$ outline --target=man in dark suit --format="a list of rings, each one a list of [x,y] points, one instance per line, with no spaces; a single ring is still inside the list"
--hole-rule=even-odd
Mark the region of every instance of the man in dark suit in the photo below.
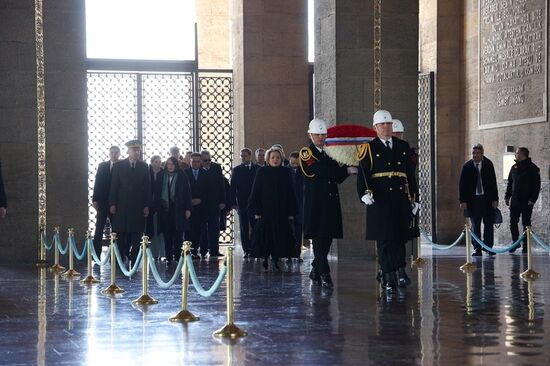
[[[392,136],[393,121],[390,112],[384,110],[380,110],[374,113],[373,124],[378,136],[370,142],[370,152],[360,163],[359,175],[357,179],[357,189],[359,197],[367,206],[366,240],[376,240],[378,255],[378,260],[382,273],[383,285],[388,293],[392,293],[396,291],[398,285],[402,287],[407,285],[411,281],[405,273],[406,261],[406,252],[403,243],[409,239],[409,233],[417,189],[415,173],[411,159],[411,152],[408,143]]]
[[[110,212],[112,215],[112,226],[113,230],[118,236],[118,241],[122,255],[130,254],[131,262],[135,263],[139,250],[142,234],[146,229],[146,219],[149,214],[149,209],[151,202],[151,197],[150,176],[148,167],[146,163],[140,160],[141,144],[138,140],[133,140],[126,143],[127,148],[128,158],[120,161],[113,165],[109,198]]]
[[[7,200],[5,192],[3,179],[1,165],[1,161],[0,164],[0,218],[5,218],[7,211]]]
[[[220,221],[220,212],[225,208],[226,204],[225,188],[222,169],[220,164],[212,162],[210,153],[204,149],[201,153],[202,168],[207,172],[205,182],[207,194],[204,197],[203,204],[204,208],[206,226],[202,229],[201,240],[208,243],[209,257],[213,259],[223,256],[219,251]]]
[[[302,237],[303,233],[303,211],[304,189],[304,176],[302,171],[300,168],[300,164],[299,153],[296,151],[290,153],[289,160],[289,167],[291,170],[291,174],[293,182],[295,196],[296,196],[298,204],[298,212],[295,218],[294,223],[294,234],[296,238],[297,242],[297,252],[300,256],[303,239]],[[299,259],[301,262],[302,260],[300,257]]]
[[[248,215],[248,202],[258,166],[250,161],[252,153],[248,147],[241,150],[240,155],[242,163],[234,168],[233,168],[230,187],[231,187],[231,201],[234,205],[233,208],[238,211],[239,220],[241,243],[245,258],[248,258],[250,251],[251,227],[254,219]]]
[[[110,216],[109,209],[109,193],[111,181],[111,174],[114,164],[119,161],[120,149],[118,146],[111,146],[109,150],[109,161],[101,162],[98,167],[95,178],[92,200],[92,205],[96,211],[96,220],[94,237],[93,242],[96,253],[100,256],[102,249],[103,232],[107,218]]]
[[[486,244],[492,248],[494,241],[494,209],[498,207],[498,190],[496,180],[496,176],[493,164],[488,158],[484,157],[484,150],[482,144],[475,144],[472,149],[472,159],[468,161],[463,165],[460,177],[459,186],[459,198],[460,206],[465,212],[465,216],[470,218],[473,233],[479,237]],[[482,256],[481,246],[473,240],[472,241],[475,251],[473,256]],[[483,220],[484,230],[483,238],[481,238],[481,223]]]
[[[328,130],[325,121],[318,119],[313,119],[309,125],[308,132],[312,142],[309,147],[302,148],[300,152],[300,165],[304,175],[305,188],[304,193],[304,238],[312,239],[314,255],[310,277],[314,284],[327,288],[332,288],[333,284],[330,274],[330,269],[327,258],[333,238],[343,238],[343,233],[341,209],[338,190],[338,184],[342,183],[349,175],[357,172],[357,168],[342,166],[323,151]]]
[[[202,257],[206,256],[208,249],[207,245],[201,245],[201,234],[202,230],[205,225],[205,216],[203,200],[204,200],[207,193],[206,188],[206,172],[201,165],[201,154],[197,152],[191,153],[190,162],[190,167],[184,170],[184,172],[187,176],[190,184],[191,194],[192,211],[189,223],[189,232],[185,235],[192,243],[192,255],[197,257],[200,247],[200,253]]]

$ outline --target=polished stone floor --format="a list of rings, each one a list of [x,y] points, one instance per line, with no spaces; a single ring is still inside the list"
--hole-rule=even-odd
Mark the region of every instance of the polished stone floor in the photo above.
[[[264,271],[260,262],[236,258],[235,323],[250,334],[234,342],[220,341],[211,334],[225,323],[225,285],[209,298],[201,298],[193,288],[189,296],[189,309],[201,317],[200,321],[184,325],[169,322],[168,318],[180,310],[181,282],[164,291],[151,279],[149,293],[160,302],[146,309],[132,306],[132,301],[141,294],[140,276],[128,280],[120,274],[117,283],[127,291],[113,298],[100,293],[109,283],[110,271],[108,266],[95,273],[102,281],[99,285],[89,286],[28,266],[2,266],[0,293],[0,365],[350,365],[548,365],[550,361],[550,338],[544,330],[550,328],[549,317],[545,317],[550,301],[550,257],[544,253],[534,255],[534,267],[542,276],[537,282],[527,283],[518,277],[526,267],[526,257],[520,254],[475,258],[477,270],[469,276],[457,269],[464,261],[462,248],[432,254],[430,246],[423,246],[423,254],[429,261],[423,268],[409,270],[414,284],[392,297],[382,296],[375,278],[376,266],[373,260],[349,260],[332,263],[335,290],[328,291],[311,286],[308,277],[310,252],[304,252],[306,263],[285,265],[283,272]],[[209,287],[217,275],[221,261],[196,261],[196,270],[205,287]],[[160,272],[167,277],[173,273],[174,267],[164,268]]]

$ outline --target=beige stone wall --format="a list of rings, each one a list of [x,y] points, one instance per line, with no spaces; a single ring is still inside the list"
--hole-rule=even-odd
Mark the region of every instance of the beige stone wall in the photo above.
[[[80,244],[87,226],[87,149],[86,84],[84,0],[66,2],[44,2],[43,12],[44,26],[46,119],[47,227],[51,239],[53,225],[59,225],[64,232],[69,226],[76,229]],[[0,154],[8,198],[8,217],[0,222],[0,263],[31,263],[37,258],[38,220],[37,184],[37,130],[34,1],[23,0],[7,3],[0,7]]]
[[[549,240],[549,195],[548,170],[550,163],[550,125],[546,122],[490,129],[478,129],[478,14],[479,0],[420,0],[420,58],[421,72],[435,71],[436,77],[436,127],[437,175],[436,179],[437,195],[437,215],[438,237],[441,241],[453,240],[458,234],[463,223],[462,212],[458,207],[458,181],[462,164],[470,158],[470,147],[476,143],[482,143],[485,147],[486,156],[492,160],[495,166],[499,188],[500,204],[504,217],[504,225],[495,231],[497,243],[507,243],[510,239],[508,228],[508,210],[504,204],[504,195],[507,182],[503,178],[503,156],[506,146],[525,146],[530,149],[533,160],[541,169],[542,185],[541,196],[535,207],[533,218],[533,229]]]
[[[463,0],[462,15],[461,20],[464,38],[461,47],[461,60],[463,77],[464,93],[461,105],[463,112],[464,134],[464,148],[462,156],[463,161],[470,158],[470,146],[479,142],[485,146],[485,155],[492,160],[495,166],[499,187],[500,207],[504,216],[504,225],[495,231],[495,242],[500,243],[507,243],[511,240],[507,224],[508,218],[508,211],[504,203],[504,195],[507,182],[503,178],[503,155],[506,146],[510,145],[515,147],[526,146],[530,151],[533,162],[538,165],[541,170],[542,186],[540,197],[535,206],[533,214],[533,230],[540,234],[548,242],[550,238],[550,209],[548,169],[550,165],[550,123],[545,122],[481,130],[478,127],[478,9],[479,5],[478,0]]]
[[[197,24],[198,42],[198,60],[199,68],[204,69],[231,69],[231,33],[230,10],[231,5],[229,0],[210,0],[206,1],[196,0],[195,4]]]
[[[235,89],[235,153],[237,157],[240,149],[245,146],[254,149],[258,147],[269,147],[276,143],[282,144],[287,153],[300,148],[307,141],[306,134],[308,119],[308,75],[307,52],[307,4],[306,0],[277,2],[257,0],[233,0],[231,17],[233,34],[232,55]]]

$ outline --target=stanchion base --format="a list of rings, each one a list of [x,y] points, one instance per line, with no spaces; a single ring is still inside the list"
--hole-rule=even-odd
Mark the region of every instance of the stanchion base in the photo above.
[[[35,262],[35,266],[39,268],[45,268],[49,266],[48,262],[46,260],[42,260],[40,259]]]
[[[80,273],[73,269],[70,269],[62,273],[63,276],[71,277],[75,277],[80,276]]]
[[[86,284],[95,284],[101,282],[95,278],[91,275],[89,275],[84,279],[80,281],[81,283]]]
[[[168,319],[172,322],[191,322],[200,320],[200,317],[196,316],[187,310],[182,310],[179,312],[174,316]]]
[[[139,305],[151,305],[156,304],[159,302],[158,301],[147,294],[143,294],[137,299],[131,302],[134,304]]]
[[[110,286],[101,291],[104,294],[115,294],[124,292],[125,290],[119,287],[115,284],[111,284]]]
[[[212,334],[216,337],[232,338],[232,339],[246,336],[249,334],[244,330],[240,329],[239,327],[232,323],[231,324],[227,324],[223,327],[217,331]]]
[[[469,262],[466,263],[459,267],[461,271],[462,271],[465,273],[473,273],[478,268],[473,263]]]
[[[533,281],[537,280],[540,276],[540,274],[535,271],[531,269],[529,269],[520,274],[520,276],[521,278],[527,281]]]
[[[50,270],[53,272],[59,273],[65,271],[66,268],[62,266],[59,264],[55,264],[50,267]]]
[[[424,259],[420,257],[419,257],[412,261],[412,265],[415,266],[420,267],[426,264],[427,264],[427,260]]]

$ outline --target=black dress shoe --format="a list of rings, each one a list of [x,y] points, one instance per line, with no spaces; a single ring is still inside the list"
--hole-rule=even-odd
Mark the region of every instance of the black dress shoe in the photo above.
[[[281,268],[280,270],[278,259],[272,259],[272,261],[273,269],[277,271],[281,271]]]
[[[525,244],[523,244],[522,251],[522,253],[526,253],[528,252],[527,247],[527,245]]]
[[[329,273],[325,273],[320,275],[321,285],[324,288],[333,288],[333,283],[331,277]]]
[[[410,284],[411,282],[410,278],[408,276],[405,271],[405,268],[402,267],[398,269],[398,283],[399,287],[404,287]]]
[[[268,269],[268,263],[267,259],[264,259],[262,263],[262,267],[266,270]]]
[[[397,277],[395,273],[396,272],[387,272],[382,275],[386,284],[385,285],[385,289],[387,293],[393,293],[397,291]]]
[[[476,249],[474,253],[471,255],[475,257],[482,256],[482,252],[481,249]]]
[[[315,269],[316,268],[312,268],[310,272],[309,277],[312,281],[314,285],[320,286],[322,285],[321,280],[321,278],[319,274]]]

